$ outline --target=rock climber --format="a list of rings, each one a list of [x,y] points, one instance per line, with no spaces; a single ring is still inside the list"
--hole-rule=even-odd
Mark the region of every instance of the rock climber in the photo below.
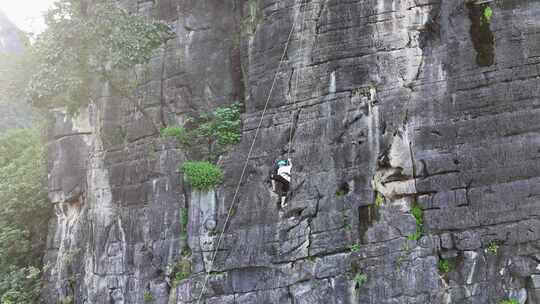
[[[281,199],[281,206],[282,208],[286,206],[286,199],[290,184],[291,180],[291,175],[292,163],[290,159],[284,160],[286,159],[282,159],[277,161],[272,171],[271,178],[273,191],[280,195]]]

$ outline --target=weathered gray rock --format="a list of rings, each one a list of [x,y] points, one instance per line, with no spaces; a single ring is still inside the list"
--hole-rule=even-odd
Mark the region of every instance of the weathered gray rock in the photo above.
[[[56,198],[57,222],[52,224],[46,261],[54,265],[47,275],[46,303],[57,303],[59,298],[74,295],[75,303],[143,303],[151,297],[155,303],[196,303],[201,294],[205,303],[459,303],[474,304],[497,303],[512,296],[521,303],[539,303],[540,245],[540,176],[538,118],[540,30],[537,20],[540,2],[521,0],[483,2],[390,0],[346,1],[324,0],[302,1],[251,0],[247,1],[188,0],[139,2],[124,0],[123,5],[174,24],[177,35],[151,63],[151,81],[141,88],[140,102],[151,119],[140,114],[130,102],[105,97],[90,109],[89,132],[79,132],[74,122],[59,123],[50,140],[54,151],[72,151],[64,160],[59,152],[51,154],[51,196]],[[218,161],[225,171],[225,182],[211,193],[192,193],[175,168],[188,157],[172,140],[159,139],[156,130],[164,124],[183,123],[187,115],[241,99],[245,106],[242,142]],[[279,209],[279,198],[272,192],[268,174],[275,159],[291,152],[294,180],[287,207]],[[231,201],[276,72],[278,77],[236,202]],[[170,266],[187,257],[191,263],[191,276],[172,286]],[[494,12],[490,21],[478,30],[480,12],[488,4]],[[277,70],[292,24],[296,24],[282,67]],[[423,228],[411,214],[413,206],[423,208]],[[218,249],[218,243],[229,209],[233,211]],[[187,224],[181,220],[181,209],[189,208]],[[449,262],[449,273],[442,273],[442,258]],[[293,137],[292,150],[288,151],[290,133]],[[203,293],[206,271],[210,273]]]

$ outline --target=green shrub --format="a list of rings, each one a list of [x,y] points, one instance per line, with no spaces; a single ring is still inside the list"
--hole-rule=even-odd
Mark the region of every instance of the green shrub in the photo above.
[[[213,112],[213,126],[216,130],[218,143],[223,146],[232,145],[239,143],[241,138],[241,127],[240,114],[241,104],[237,102],[229,106],[219,107]]]
[[[29,266],[31,267],[20,268],[12,267],[6,272],[0,273],[0,288],[2,291],[0,302],[4,304],[38,303],[38,299],[40,294],[41,288],[40,280],[41,278],[41,271],[37,268]]]
[[[186,123],[186,129],[179,126],[174,126],[165,128],[160,131],[161,137],[175,137],[184,146],[195,146],[199,149],[195,152],[200,154],[199,159],[215,160],[218,156],[222,154],[231,146],[240,142],[241,136],[241,123],[240,114],[241,104],[237,102],[230,105],[220,107],[209,113],[202,113],[198,118],[190,117]]]
[[[490,253],[495,254],[498,252],[499,246],[497,243],[493,242],[489,244],[486,250]]]
[[[184,257],[178,261],[176,265],[174,266],[172,274],[172,278],[173,286],[177,286],[181,281],[189,277],[191,273],[191,263],[187,257]]]
[[[419,207],[415,205],[411,208],[411,213],[414,217],[416,221],[417,226],[423,226],[424,222],[423,215],[423,210]]]
[[[357,273],[354,278],[353,280],[357,288],[364,286],[363,285],[366,283],[367,283],[368,279],[367,275],[366,275],[362,273]]]
[[[181,253],[184,258],[188,258],[192,255],[192,251],[190,247],[189,246],[185,246],[182,250]]]
[[[166,138],[174,137],[175,138],[183,145],[188,145],[189,141],[188,139],[188,135],[185,129],[181,127],[177,126],[173,126],[175,127],[168,127],[161,129],[160,133],[161,137]]]
[[[385,200],[384,196],[381,193],[377,192],[375,200],[375,205],[378,207],[382,206],[384,204]]]
[[[424,224],[423,211],[420,207],[415,204],[417,203],[413,203],[413,207],[411,209],[411,213],[415,219],[416,224],[416,228],[415,232],[409,235],[408,234],[408,239],[414,241],[416,241],[420,239],[423,234],[423,226]]]
[[[489,23],[491,22],[491,19],[493,14],[493,10],[488,6],[486,6],[483,11],[483,19],[482,21]]]
[[[202,146],[206,146],[206,152],[209,158],[212,159],[222,153],[230,146],[239,143],[241,138],[241,123],[240,114],[241,104],[237,102],[231,105],[219,107],[211,113],[204,113],[199,118],[189,120],[195,127],[190,132],[190,138],[192,138]]]
[[[417,226],[417,228],[414,233],[407,235],[407,239],[413,241],[417,241],[421,238],[422,234],[422,230],[420,230]]]
[[[181,170],[184,173],[185,179],[194,189],[202,191],[207,191],[212,188],[219,184],[223,180],[223,175],[222,170],[218,167],[208,162],[204,161],[196,161],[194,162],[187,162],[182,165]]]
[[[143,295],[143,299],[145,303],[153,302],[154,299],[152,293],[148,291],[146,291]]]
[[[353,252],[358,252],[360,249],[360,245],[358,244],[353,244],[349,246],[350,251]]]
[[[438,262],[438,268],[441,273],[445,274],[451,271],[451,267],[449,261],[444,259],[440,259]]]
[[[519,301],[515,299],[508,299],[504,300],[498,303],[501,304],[519,304]]]

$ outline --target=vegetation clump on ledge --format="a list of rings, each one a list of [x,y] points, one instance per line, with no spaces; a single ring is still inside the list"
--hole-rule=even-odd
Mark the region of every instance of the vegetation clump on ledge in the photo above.
[[[173,127],[168,127],[161,129],[160,134],[161,137],[166,138],[175,138],[183,145],[187,145],[189,141],[188,140],[188,135],[185,129],[181,127],[177,126],[171,126]]]
[[[184,148],[195,147],[202,153],[202,157],[212,161],[225,152],[232,146],[239,143],[241,139],[241,119],[240,115],[241,105],[238,101],[229,105],[219,107],[211,112],[203,113],[196,117],[189,117],[186,122],[186,128],[179,126],[170,126],[160,130],[161,137],[175,137]]]
[[[438,262],[437,267],[438,265],[438,270],[443,274],[449,273],[451,270],[451,266],[449,261],[445,259],[440,259]]]
[[[192,161],[184,163],[180,169],[184,173],[185,179],[195,190],[207,191],[220,183],[222,179],[223,175],[221,168],[213,164],[217,161],[218,157],[227,151],[228,148],[240,142],[241,138],[241,123],[240,114],[241,104],[237,102],[230,105],[219,107],[211,112],[202,114],[195,118],[191,117],[187,119],[185,128],[181,126],[170,126],[162,129],[160,132],[161,138],[176,138],[181,146],[187,149],[188,154],[195,156],[198,161]],[[202,159],[206,161],[200,161]]]
[[[368,276],[363,273],[357,273],[354,278],[353,280],[355,284],[355,288],[359,288],[366,284],[368,280]]]
[[[424,221],[423,210],[415,203],[413,203],[413,207],[412,207],[410,212],[413,216],[415,219],[416,224],[416,228],[415,232],[409,235],[408,234],[408,239],[412,241],[417,241],[422,237],[424,229]]]
[[[171,275],[172,279],[172,285],[175,287],[183,280],[189,277],[191,273],[191,263],[189,259],[189,257],[184,257],[181,259],[174,265],[173,272]]]
[[[184,174],[185,180],[196,190],[203,191],[207,191],[214,187],[222,182],[223,177],[223,173],[221,169],[217,166],[209,162],[205,161],[195,161],[193,162],[186,162],[181,166],[181,170]]]

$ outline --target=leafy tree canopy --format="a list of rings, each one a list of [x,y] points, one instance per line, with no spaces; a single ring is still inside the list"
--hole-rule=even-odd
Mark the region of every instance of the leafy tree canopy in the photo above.
[[[47,28],[28,49],[25,54],[15,59],[9,57],[1,67],[5,72],[0,87],[11,96],[23,96],[36,106],[41,107],[67,106],[70,113],[75,113],[81,105],[88,103],[94,98],[92,88],[95,81],[113,81],[117,87],[125,87],[131,85],[127,82],[126,71],[138,64],[148,63],[155,50],[173,36],[167,25],[156,21],[150,21],[140,16],[134,15],[119,7],[111,0],[92,1],[91,5],[85,0],[58,0],[45,16]]]
[[[33,129],[11,130],[0,137],[0,303],[35,303],[39,295],[41,259],[45,245],[47,226],[51,207],[47,199],[47,194],[45,185],[46,175],[44,151],[45,147],[39,132]]]
[[[161,129],[161,137],[175,137],[183,147],[188,148],[194,146],[198,148],[197,154],[199,159],[206,159],[214,161],[229,148],[234,145],[239,143],[241,139],[241,116],[240,118],[241,105],[238,101],[230,105],[219,107],[211,112],[207,112],[195,117],[188,118],[186,125],[188,125],[187,129],[179,126],[173,126]]]

